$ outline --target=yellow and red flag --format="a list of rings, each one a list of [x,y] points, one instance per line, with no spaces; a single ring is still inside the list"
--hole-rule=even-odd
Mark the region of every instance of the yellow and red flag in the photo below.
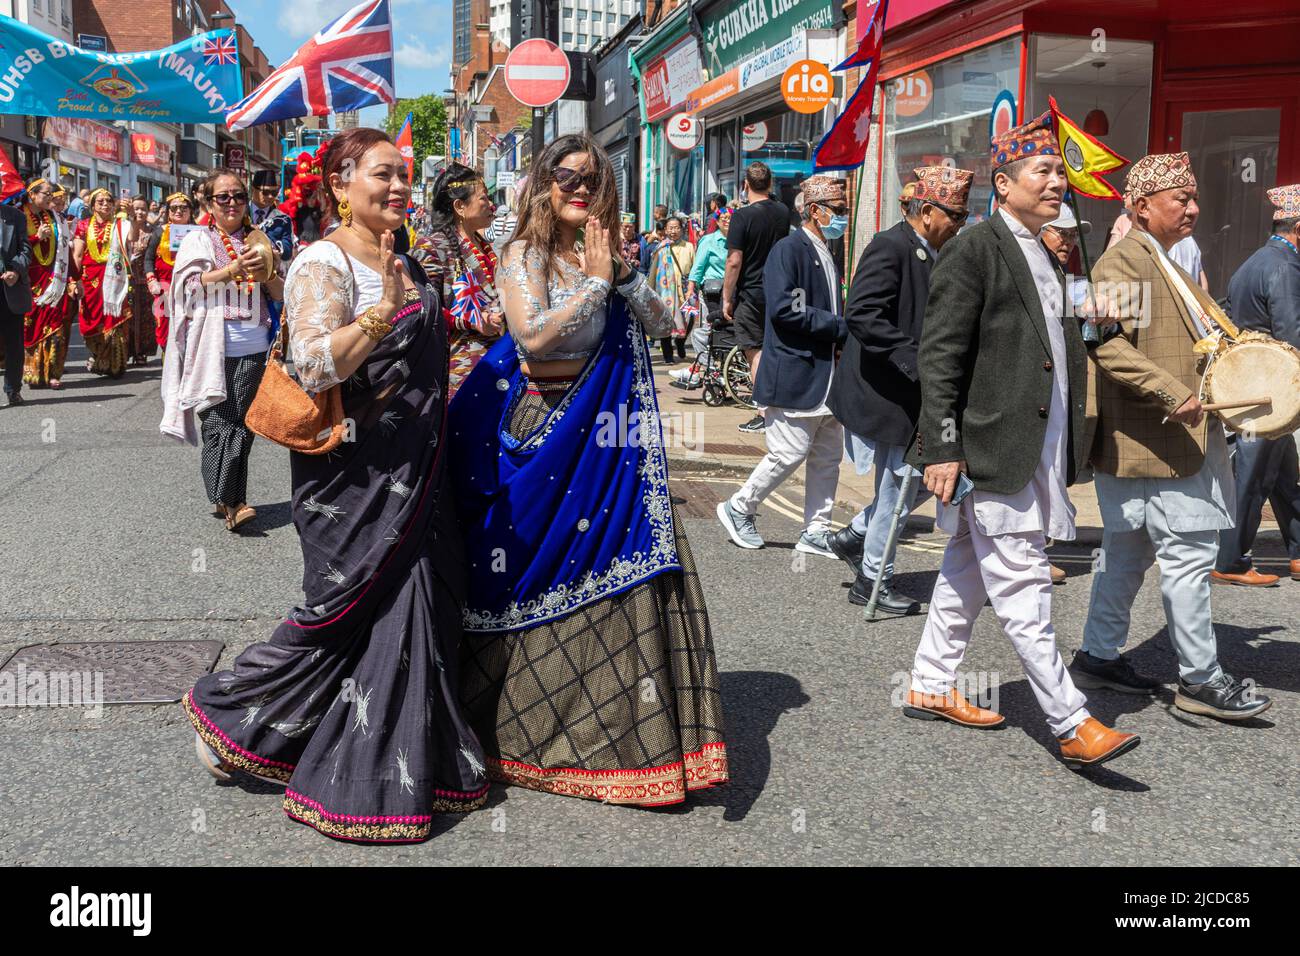
[[[1127,165],[1129,161],[1120,156],[1089,134],[1060,112],[1054,97],[1049,97],[1049,104],[1055,126],[1056,135],[1070,186],[1077,194],[1099,199],[1121,199],[1121,194],[1108,182],[1099,174]]]

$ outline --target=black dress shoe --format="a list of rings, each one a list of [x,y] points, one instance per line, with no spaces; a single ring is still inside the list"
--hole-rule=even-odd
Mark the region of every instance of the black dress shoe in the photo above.
[[[847,564],[856,576],[860,572],[863,555],[865,537],[857,535],[853,530],[851,524],[830,535],[828,539],[829,547],[833,553]]]
[[[1225,672],[1214,680],[1199,684],[1188,684],[1180,678],[1175,698],[1176,707],[1187,712],[1209,716],[1225,721],[1244,720],[1259,715],[1271,706],[1271,698],[1255,692],[1254,685],[1240,682]]]
[[[887,585],[882,585],[877,600],[877,610],[882,613],[899,616],[906,616],[918,614],[921,608],[920,602],[894,591]],[[866,577],[859,572],[849,592],[848,599],[850,603],[861,606],[868,606],[875,581]]]
[[[1123,655],[1113,660],[1107,660],[1093,656],[1079,649],[1068,669],[1076,685],[1085,689],[1105,688],[1128,694],[1153,695],[1162,686],[1160,681],[1145,677],[1137,673]]]

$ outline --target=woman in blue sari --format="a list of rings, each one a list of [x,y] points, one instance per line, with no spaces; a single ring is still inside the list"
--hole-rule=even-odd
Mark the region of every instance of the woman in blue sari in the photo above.
[[[707,611],[689,547],[671,503],[659,417],[645,336],[662,337],[672,328],[672,316],[645,280],[618,255],[618,213],[613,171],[605,152],[584,134],[559,137],[537,157],[522,196],[515,236],[502,254],[498,283],[509,334],[478,363],[451,404],[451,468],[470,564],[462,664],[462,701],[486,752],[488,774],[500,781],[553,793],[645,806],[681,803],[688,791],[722,784],[729,777],[718,681]]]

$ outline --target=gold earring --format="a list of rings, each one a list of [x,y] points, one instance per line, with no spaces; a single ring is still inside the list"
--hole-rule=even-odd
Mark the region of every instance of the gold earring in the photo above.
[[[339,201],[338,209],[339,215],[343,226],[350,226],[352,218],[352,212],[350,204],[346,198]]]

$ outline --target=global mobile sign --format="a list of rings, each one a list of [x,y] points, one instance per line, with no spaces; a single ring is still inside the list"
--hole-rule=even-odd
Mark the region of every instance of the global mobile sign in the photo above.
[[[704,65],[711,76],[718,76],[754,56],[775,47],[801,31],[831,28],[835,22],[837,6],[836,0],[741,0],[731,3],[719,3],[699,17],[703,38]]]

